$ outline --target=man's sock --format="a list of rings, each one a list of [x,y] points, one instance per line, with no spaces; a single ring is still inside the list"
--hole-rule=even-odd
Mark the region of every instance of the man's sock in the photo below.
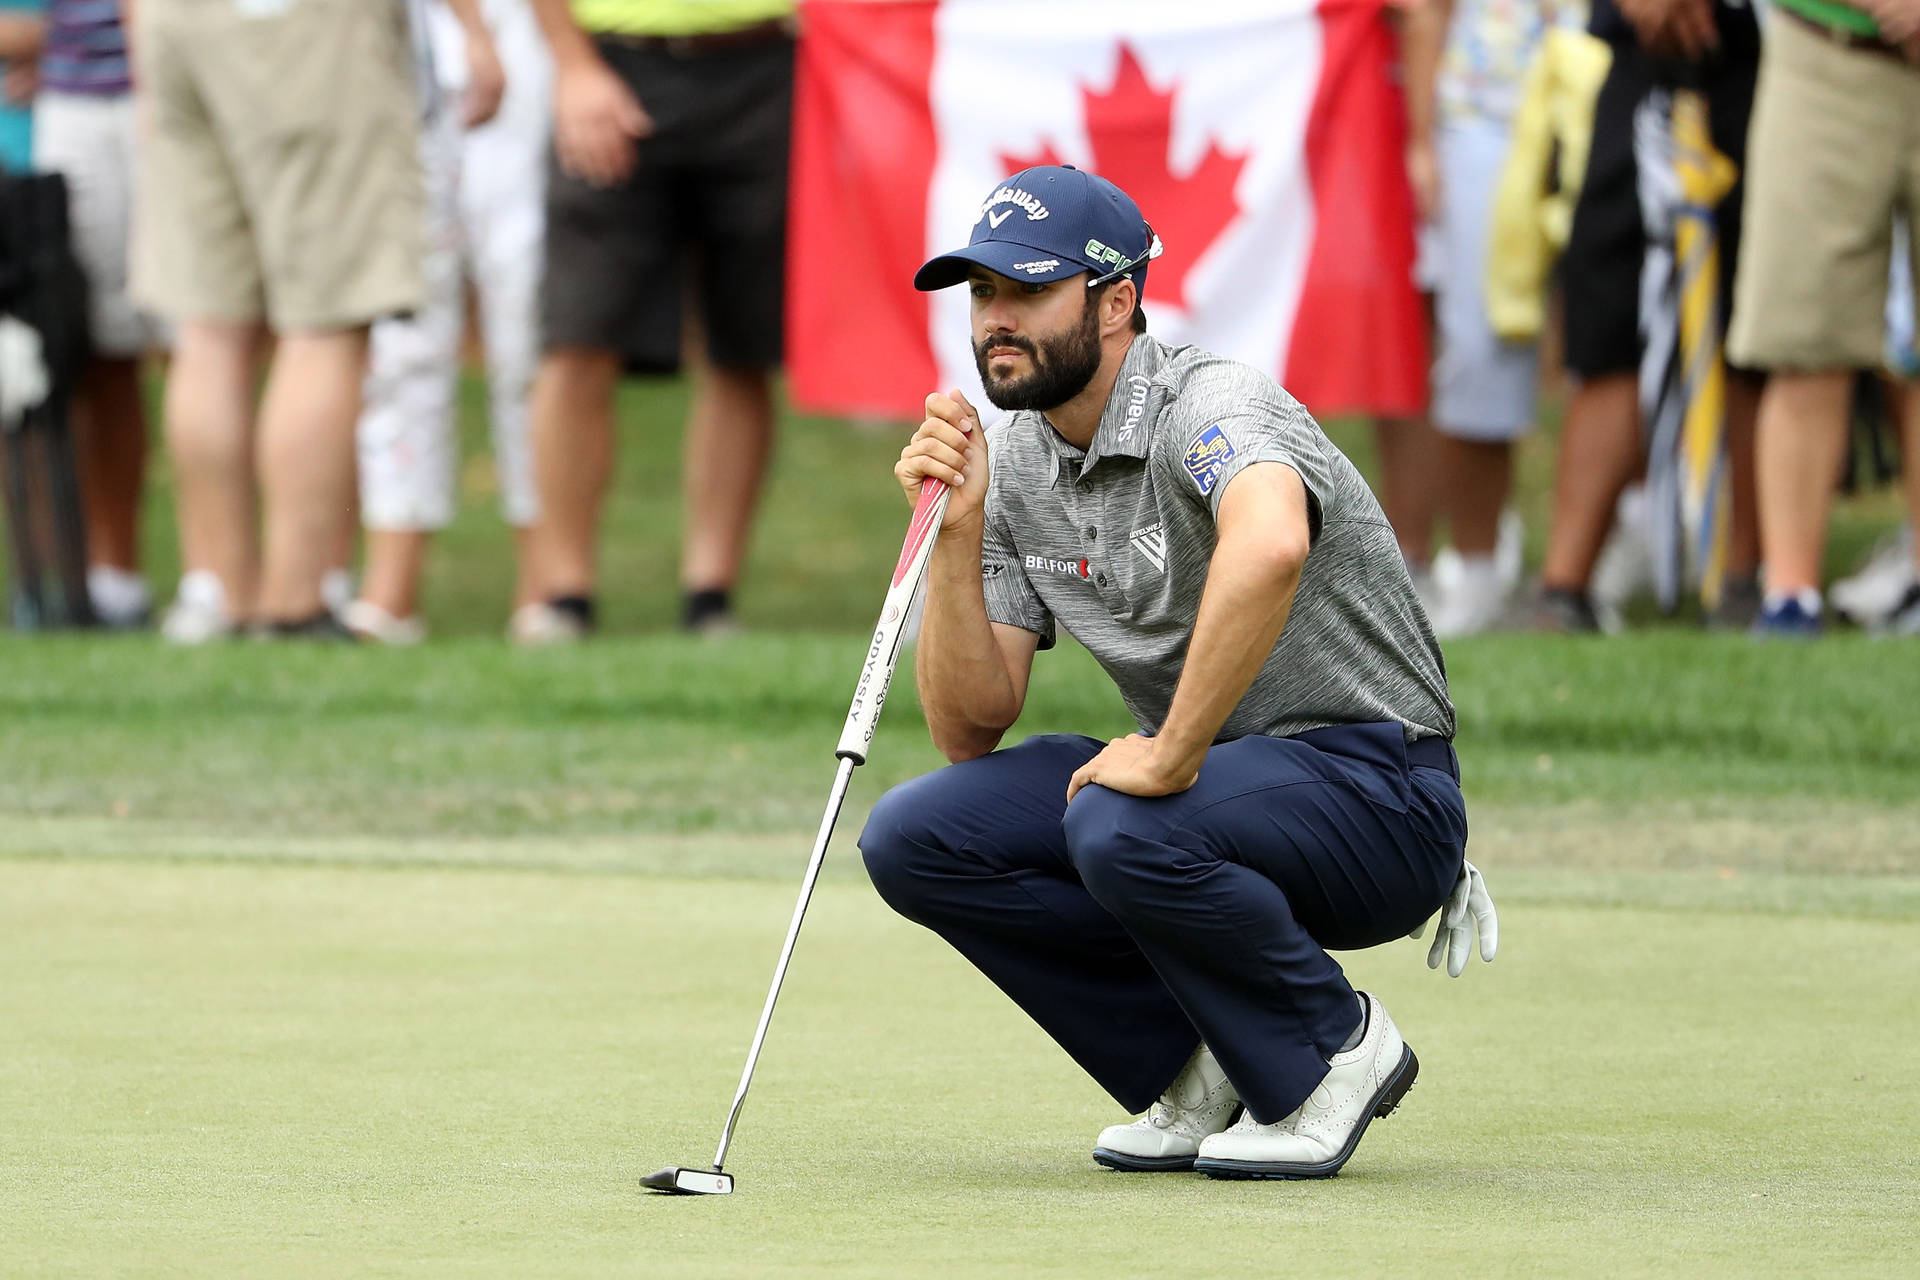
[[[1355,994],[1360,1006],[1361,1019],[1359,1024],[1338,1052],[1344,1053],[1351,1051],[1359,1045],[1364,1038],[1367,1031],[1370,1017],[1369,1005],[1365,997]]]
[[[550,608],[570,616],[578,622],[583,631],[593,631],[597,623],[597,611],[594,598],[589,595],[564,595],[549,599],[547,603]]]
[[[697,630],[710,620],[719,617],[724,617],[730,613],[730,593],[723,589],[705,589],[685,592],[683,599],[682,626],[688,630]]]

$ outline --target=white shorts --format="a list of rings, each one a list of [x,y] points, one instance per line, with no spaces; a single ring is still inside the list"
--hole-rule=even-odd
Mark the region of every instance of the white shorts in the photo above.
[[[464,283],[473,279],[486,357],[495,475],[503,518],[514,527],[528,527],[538,517],[526,405],[539,349],[538,300],[544,230],[544,197],[550,75],[545,51],[526,3],[488,3],[487,7],[509,86],[498,117],[479,129],[463,132],[455,119],[459,92],[443,76],[438,110],[421,132],[427,196],[426,304],[410,318],[375,324],[358,441],[362,516],[369,529],[418,531],[445,528],[456,514],[460,448],[455,403],[464,320]],[[464,64],[458,29],[437,5],[429,14],[440,64],[451,70]]]
[[[90,332],[96,352],[109,357],[134,357],[165,343],[165,329],[156,317],[135,307],[127,291],[136,130],[133,99],[128,95],[106,97],[42,91],[34,102],[34,154],[37,169],[63,174],[69,193],[69,214],[74,250],[90,284]]]
[[[1537,345],[1502,341],[1493,332],[1487,312],[1485,289],[1493,201],[1508,147],[1509,130],[1501,124],[1474,119],[1441,124],[1437,138],[1441,208],[1433,228],[1431,272],[1435,288],[1435,358],[1431,376],[1431,421],[1439,432],[1458,439],[1488,442],[1510,441],[1531,430],[1537,409]]]

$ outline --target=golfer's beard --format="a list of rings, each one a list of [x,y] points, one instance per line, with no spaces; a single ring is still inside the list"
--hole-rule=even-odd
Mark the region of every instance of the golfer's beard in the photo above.
[[[1020,336],[992,336],[975,344],[976,366],[989,401],[1000,410],[1051,410],[1077,396],[1091,381],[1101,361],[1097,311],[1089,305],[1081,323],[1067,333],[1035,342]],[[987,353],[992,347],[1014,347],[1028,353],[1034,369],[1021,377],[991,377]]]

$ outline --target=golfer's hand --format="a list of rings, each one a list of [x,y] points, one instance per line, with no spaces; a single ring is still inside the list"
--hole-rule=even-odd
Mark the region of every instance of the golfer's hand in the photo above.
[[[917,503],[923,480],[930,477],[948,484],[951,492],[941,526],[943,531],[981,523],[988,475],[987,446],[977,412],[958,389],[927,396],[925,419],[902,452],[894,470],[910,504]]]
[[[554,94],[554,135],[556,152],[564,171],[596,187],[612,187],[626,180],[638,165],[637,141],[652,135],[654,122],[627,86],[597,55],[582,54],[556,67]]]
[[[1449,977],[1459,977],[1465,969],[1475,927],[1478,931],[1480,956],[1485,963],[1495,959],[1498,942],[1498,924],[1494,906],[1481,873],[1471,863],[1464,862],[1452,894],[1437,916],[1436,932],[1427,957],[1428,968],[1437,969],[1445,955]],[[1426,929],[1424,922],[1408,936],[1418,939]]]
[[[1084,786],[1095,783],[1126,794],[1145,797],[1161,796],[1181,792],[1192,786],[1198,775],[1198,765],[1170,759],[1160,740],[1137,734],[1112,739],[1106,748],[1073,774],[1067,790],[1069,804]]]

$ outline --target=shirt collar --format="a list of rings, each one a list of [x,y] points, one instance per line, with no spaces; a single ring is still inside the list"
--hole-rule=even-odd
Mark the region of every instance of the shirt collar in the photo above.
[[[1103,459],[1121,455],[1144,460],[1150,453],[1150,422],[1160,399],[1152,383],[1163,362],[1159,343],[1145,334],[1135,337],[1118,373],[1090,447],[1084,452],[1065,440],[1040,414],[1040,431],[1051,449],[1050,487],[1058,485],[1062,459],[1081,461],[1080,473],[1083,477]]]

